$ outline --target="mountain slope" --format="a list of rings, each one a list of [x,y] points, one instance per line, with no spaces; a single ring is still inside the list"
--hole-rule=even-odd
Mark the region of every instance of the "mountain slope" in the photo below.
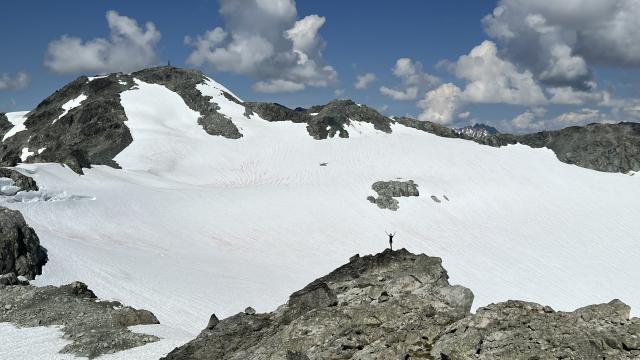
[[[409,120],[349,121],[329,108],[302,111],[315,121],[268,121],[261,109],[248,110],[237,97],[209,78],[195,86],[216,110],[233,123],[242,137],[211,136],[202,124],[202,113],[193,109],[178,92],[131,75],[113,75],[83,83],[82,89],[97,81],[122,90],[108,130],[101,128],[105,143],[92,152],[88,138],[76,143],[93,165],[80,176],[70,168],[46,162],[54,154],[71,154],[63,138],[45,138],[48,131],[88,115],[79,114],[93,101],[91,96],[53,124],[41,125],[29,114],[25,129],[4,141],[13,158],[20,156],[27,140],[27,152],[34,152],[18,170],[35,178],[42,195],[25,197],[34,201],[54,197],[65,201],[12,202],[6,206],[20,210],[38,234],[51,259],[35,283],[59,285],[82,280],[101,298],[114,298],[135,307],[151,310],[164,325],[193,336],[202,329],[211,312],[225,317],[252,305],[259,311],[269,310],[285,301],[290,293],[344,262],[347,253],[376,253],[388,245],[385,231],[397,231],[395,243],[413,251],[440,255],[452,281],[472,288],[476,296],[474,306],[515,298],[543,303],[564,311],[617,298],[640,310],[640,288],[629,285],[628,276],[639,271],[637,237],[640,232],[640,177],[616,173],[602,173],[559,162],[552,150],[513,145],[496,148],[457,138],[437,136],[423,130],[432,125]],[[367,200],[376,181],[412,180],[419,186],[419,197],[400,198],[398,212],[381,209]],[[352,103],[344,103],[350,117],[370,110]],[[111,157],[108,136],[113,136],[120,151]],[[81,95],[71,93],[58,101],[61,105]],[[325,128],[327,139],[315,140],[309,129],[323,137]],[[112,94],[92,107],[116,100]],[[77,134],[92,129],[76,124]],[[68,166],[82,163],[70,156]],[[454,130],[432,126],[443,133]],[[50,116],[62,114],[61,107]]]
[[[229,90],[195,70],[187,70],[170,67],[155,67],[128,74],[121,73],[89,78],[83,75],[47,98],[29,113],[10,113],[11,119],[0,113],[0,132],[3,136],[3,145],[0,149],[0,164],[13,166],[20,162],[58,162],[66,164],[79,173],[92,165],[120,166],[114,158],[131,143],[131,133],[126,125],[127,117],[120,103],[121,94],[136,87],[136,79],[149,84],[161,85],[179,95],[188,108],[199,113],[197,122],[209,135],[237,139],[243,136],[238,123],[241,119],[226,114],[220,107],[229,104],[242,109],[240,116],[250,120],[253,114],[267,121],[285,121],[306,124],[309,135],[318,141],[334,137],[350,137],[346,127],[352,122],[373,124],[376,130],[391,134],[393,124],[399,124],[429,132],[441,136],[472,140],[482,144],[499,147],[519,143],[536,148],[545,147],[554,151],[560,161],[591,169],[608,172],[621,172],[640,171],[640,124],[632,123],[608,124],[594,124],[583,127],[572,127],[556,131],[547,131],[524,135],[498,134],[494,128],[481,125],[459,129],[452,129],[436,124],[408,118],[391,119],[366,106],[357,104],[349,100],[336,101],[307,109],[292,110],[277,104],[248,102],[243,102]],[[209,88],[214,89],[207,95]]]

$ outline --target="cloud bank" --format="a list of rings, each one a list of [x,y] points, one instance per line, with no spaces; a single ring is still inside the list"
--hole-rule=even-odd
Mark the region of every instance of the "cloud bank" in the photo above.
[[[161,38],[161,34],[152,22],[148,22],[142,27],[138,25],[137,21],[128,17],[119,15],[116,11],[108,11],[106,17],[110,31],[110,39],[100,38],[84,41],[78,37],[65,35],[49,44],[45,59],[45,66],[54,72],[66,74],[95,72],[93,73],[124,72],[133,71],[154,64],[157,58],[156,47]]]
[[[0,75],[0,90],[16,90],[23,89],[29,86],[31,79],[27,73],[23,72],[19,72],[14,75],[4,73]]]
[[[225,71],[249,76],[259,81],[253,87],[256,92],[287,92],[303,90],[308,86],[324,87],[337,82],[337,73],[334,68],[324,62],[322,52],[327,43],[318,33],[327,20],[319,15],[310,15],[298,20],[295,0],[220,0],[220,12],[225,22],[225,27],[217,27],[196,37],[186,37],[184,42],[193,48],[186,62],[195,66],[207,66],[217,71]]]

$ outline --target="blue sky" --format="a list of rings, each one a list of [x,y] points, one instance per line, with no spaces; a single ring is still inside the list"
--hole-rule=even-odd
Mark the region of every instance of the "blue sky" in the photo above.
[[[639,0],[577,0],[558,5],[543,0],[457,1],[399,1],[394,3],[359,0],[342,1],[280,0],[193,0],[188,3],[157,1],[93,1],[67,0],[63,2],[36,1],[2,2],[0,12],[6,15],[0,23],[0,43],[3,49],[0,59],[0,111],[27,110],[78,75],[133,70],[170,61],[174,66],[199,68],[247,100],[277,102],[293,107],[326,103],[335,98],[350,98],[391,115],[405,115],[458,127],[475,122],[488,123],[506,131],[525,132],[595,122],[639,121],[640,109],[640,31],[635,19],[640,18]]]

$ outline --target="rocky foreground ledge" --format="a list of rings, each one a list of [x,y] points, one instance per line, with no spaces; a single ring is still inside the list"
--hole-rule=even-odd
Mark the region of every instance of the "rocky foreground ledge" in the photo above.
[[[577,359],[640,359],[640,319],[629,319],[629,307],[618,300],[605,304],[589,306],[572,312],[557,312],[547,306],[519,301],[510,301],[481,308],[473,315],[469,313],[474,296],[469,289],[449,284],[446,270],[442,267],[440,258],[413,254],[403,249],[396,251],[387,250],[377,255],[351,258],[350,262],[291,295],[287,304],[270,313],[258,314],[251,308],[221,321],[213,314],[208,325],[197,338],[170,353],[165,359],[203,359],[252,360],[279,359],[294,360],[339,359]]]

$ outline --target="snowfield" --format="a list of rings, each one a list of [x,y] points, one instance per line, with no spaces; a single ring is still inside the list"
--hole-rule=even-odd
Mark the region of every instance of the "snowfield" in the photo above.
[[[633,315],[640,314],[640,290],[632,277],[640,272],[640,176],[596,172],[559,162],[551,150],[516,146],[494,148],[459,139],[447,139],[396,124],[391,135],[377,131],[368,123],[353,123],[348,139],[337,138],[318,141],[308,135],[305,124],[264,121],[254,114],[249,120],[243,116],[244,108],[221,95],[222,86],[212,81],[198,89],[218,104],[245,136],[236,140],[207,135],[197,121],[200,114],[189,109],[180,97],[163,86],[137,81],[137,87],[120,95],[134,142],[115,158],[123,169],[96,166],[81,176],[58,164],[23,164],[17,168],[33,177],[44,192],[72,194],[87,201],[8,202],[2,205],[21,210],[49,252],[49,261],[35,285],[63,284],[78,280],[86,283],[102,299],[116,299],[128,305],[153,311],[163,325],[165,341],[145,349],[132,349],[128,358],[154,359],[191,338],[204,328],[212,312],[222,319],[252,305],[260,312],[270,311],[287,300],[291,293],[346,262],[354,254],[380,253],[388,244],[385,230],[398,232],[393,246],[441,257],[453,283],[468,287],[475,293],[475,307],[514,298],[546,304],[560,311],[618,298],[632,306]],[[419,186],[420,198],[399,198],[399,211],[381,210],[366,200],[375,181],[397,179],[414,180]],[[434,202],[429,196],[448,197],[450,201]],[[14,330],[2,325],[0,336]],[[64,340],[52,347],[62,348]]]

